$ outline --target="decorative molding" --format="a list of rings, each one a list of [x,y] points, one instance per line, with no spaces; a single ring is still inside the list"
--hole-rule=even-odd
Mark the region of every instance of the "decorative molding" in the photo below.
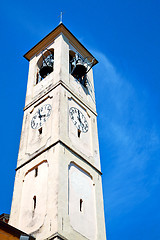
[[[44,149],[39,152],[32,157],[24,163],[15,169],[16,171],[18,170],[30,162],[37,157],[51,148],[58,144],[61,144],[62,145],[73,154],[74,154],[82,160],[88,165],[94,169],[99,175],[102,175],[102,172],[93,165],[85,158],[78,153],[72,148],[70,147],[64,142],[60,140],[57,141]]]
[[[73,92],[61,79],[60,81],[58,81],[55,85],[51,85],[47,92],[46,92],[41,96],[37,99],[33,100],[32,102],[25,106],[23,110],[25,111],[27,109],[33,105],[36,104],[35,106],[39,105],[38,104],[37,101],[38,103],[39,99],[43,98],[45,96],[54,89],[60,85],[61,85],[70,93],[77,99],[78,99],[78,101],[91,111],[95,116],[97,116],[97,112],[92,109],[88,104],[84,103],[84,101]]]
[[[50,236],[49,238],[45,239],[46,240],[51,240],[55,239],[60,240],[69,240],[57,232],[56,233]]]

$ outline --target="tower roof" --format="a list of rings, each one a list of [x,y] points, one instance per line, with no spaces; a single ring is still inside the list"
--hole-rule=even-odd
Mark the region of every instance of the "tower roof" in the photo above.
[[[84,57],[89,57],[92,59],[94,59],[94,65],[98,63],[98,62],[94,57],[80,42],[65,26],[63,23],[61,23],[53,30],[40,41],[23,56],[29,61],[34,55],[38,53],[44,49],[52,42],[53,42],[56,37],[61,33],[62,33],[68,38],[70,43],[74,46],[77,51],[81,53]]]

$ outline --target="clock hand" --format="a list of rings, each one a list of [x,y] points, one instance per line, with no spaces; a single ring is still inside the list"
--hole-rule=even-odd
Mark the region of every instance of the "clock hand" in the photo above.
[[[40,108],[38,111],[40,120],[41,122],[41,118],[46,116],[46,114],[43,114],[43,116],[40,112]]]
[[[80,123],[80,127],[81,125],[83,129],[84,126],[84,122],[83,124],[80,117],[80,111],[78,109],[78,119]]]
[[[78,119],[80,122],[81,124],[80,113],[78,109],[78,111]]]
[[[41,113],[41,117],[45,117],[46,115],[47,114],[43,114],[43,116]]]
[[[42,114],[40,113],[40,109],[38,110],[39,116],[38,116],[40,119],[41,121],[41,118],[46,116],[46,114]]]
[[[40,112],[40,108],[38,111],[39,115],[38,117],[40,118],[40,122],[42,117],[42,116]]]

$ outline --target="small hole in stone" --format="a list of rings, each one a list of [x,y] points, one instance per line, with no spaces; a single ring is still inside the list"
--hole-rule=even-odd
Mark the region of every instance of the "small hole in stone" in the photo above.
[[[38,167],[36,167],[35,170],[35,177],[39,176],[38,175]]]
[[[82,212],[82,205],[83,201],[84,200],[80,199],[80,212]]]
[[[36,196],[34,196],[33,199],[33,207],[35,211],[36,205]]]
[[[42,126],[39,130],[38,128],[39,134],[42,134]]]
[[[81,131],[78,129],[78,137],[80,138]]]

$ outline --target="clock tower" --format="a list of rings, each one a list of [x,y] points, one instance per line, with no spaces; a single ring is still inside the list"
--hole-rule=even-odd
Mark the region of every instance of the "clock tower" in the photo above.
[[[93,56],[75,37],[62,23],[50,33],[23,56],[29,61],[29,68],[28,81],[21,137],[16,172],[10,219],[9,223],[15,227],[27,233],[32,235],[38,240],[56,239],[63,240],[106,240],[101,175],[97,128],[97,117],[95,101],[92,67],[97,64],[97,60]]]

